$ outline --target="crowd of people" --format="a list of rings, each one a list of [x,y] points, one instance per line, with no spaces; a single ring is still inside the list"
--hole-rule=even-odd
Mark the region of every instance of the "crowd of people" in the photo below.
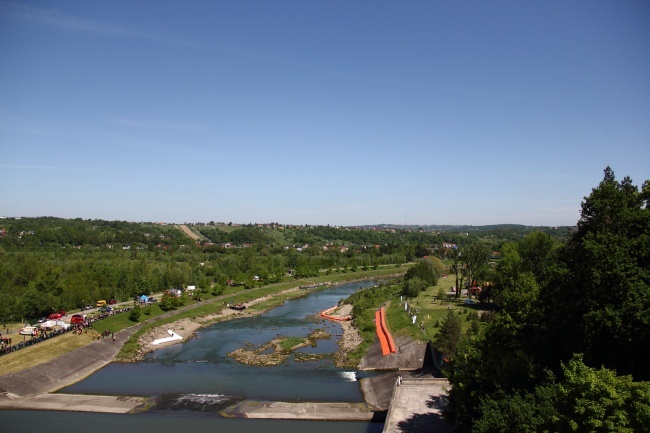
[[[12,338],[3,337],[0,346],[0,355],[2,355],[13,352],[32,345],[63,334],[70,331],[70,328],[66,327],[62,327],[48,331],[39,332],[28,339],[25,339],[16,344],[12,344]]]
[[[134,307],[125,307],[127,308],[114,309],[111,311],[104,311],[99,314],[92,316],[84,316],[84,320],[80,323],[69,326],[61,326],[49,331],[42,330],[26,339],[24,335],[23,341],[13,344],[11,337],[8,337],[10,331],[6,328],[4,337],[0,331],[0,356],[4,355],[63,334],[68,332],[72,332],[79,335],[83,333],[88,333],[88,330],[92,328],[92,324],[96,322],[104,319],[112,315],[130,311]],[[108,337],[112,336],[114,342],[116,338],[107,329],[101,333],[95,333],[94,338],[100,339],[103,337]]]

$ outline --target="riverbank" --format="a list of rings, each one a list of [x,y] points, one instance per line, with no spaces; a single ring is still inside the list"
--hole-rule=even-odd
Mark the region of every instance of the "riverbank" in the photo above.
[[[139,324],[115,333],[116,340],[102,339],[48,362],[46,368],[40,365],[0,377],[0,408],[4,409],[86,411],[93,412],[112,412],[119,413],[142,410],[147,407],[148,402],[146,398],[138,397],[83,396],[59,397],[47,397],[53,392],[83,379],[114,360],[117,353],[125,342],[144,325]],[[247,308],[241,311],[224,308],[218,314],[174,322],[174,327],[177,332],[182,330],[184,339],[190,338],[197,329],[219,321],[259,314],[279,304],[271,304],[262,308]],[[297,288],[293,288],[261,297],[247,303],[251,307],[277,298],[282,302],[286,299],[303,295],[314,291]],[[351,323],[343,322],[344,330],[340,344],[341,350],[353,350],[361,340]],[[346,314],[351,311],[352,305],[340,307],[338,314]],[[158,327],[165,337],[170,325]],[[147,339],[155,339],[156,335],[152,333]],[[163,346],[156,346],[147,350],[156,350]],[[331,419],[349,419],[332,416]],[[354,281],[345,281],[337,284],[349,283]]]
[[[273,295],[268,295],[246,303],[246,310],[235,310],[226,307],[218,313],[200,317],[180,319],[171,323],[153,328],[138,338],[139,349],[133,357],[119,360],[121,362],[136,362],[141,360],[148,354],[161,349],[182,343],[192,338],[198,330],[224,320],[229,320],[262,314],[272,308],[258,309],[251,309],[250,307],[269,301],[276,297],[282,297],[293,294],[302,296],[306,290],[298,288],[292,288]],[[339,349],[334,356],[336,365],[340,367],[347,366],[347,353],[355,350],[362,341],[360,334],[349,320],[340,322],[343,331],[338,343]],[[170,330],[181,336],[181,340],[169,341],[153,345],[155,341],[168,337]],[[351,315],[352,305],[346,304],[339,307],[337,311],[338,315]]]
[[[261,297],[246,303],[246,308],[242,310],[237,310],[225,307],[218,313],[199,317],[183,318],[173,322],[150,329],[137,339],[140,347],[134,356],[117,360],[121,362],[137,362],[141,360],[148,354],[161,349],[182,343],[194,337],[195,333],[199,330],[224,320],[248,317],[261,314],[273,308],[275,305],[260,309],[249,308],[277,298],[290,298],[304,295],[310,292],[300,286],[273,294]],[[335,364],[339,367],[350,367],[347,357],[347,353],[354,351],[363,341],[361,336],[351,321],[341,321],[342,335],[338,343],[339,349],[334,355]],[[353,305],[345,304],[338,307],[336,314],[342,316],[351,316]],[[169,336],[168,331],[172,331],[182,337],[182,339],[164,342],[159,344],[152,344],[158,340],[163,339]],[[322,288],[368,280],[372,278],[364,278],[355,280],[326,284],[318,287]]]
[[[198,330],[224,320],[229,320],[262,314],[270,308],[264,309],[251,309],[250,307],[266,302],[274,298],[292,294],[302,295],[300,287],[296,287],[273,294],[267,295],[245,303],[246,307],[244,310],[237,310],[226,307],[217,313],[204,316],[200,316],[180,319],[168,324],[158,326],[147,331],[137,339],[140,347],[137,351],[134,356],[128,358],[120,359],[119,362],[136,362],[141,360],[149,353],[175,345],[180,344],[192,338]],[[169,336],[168,329],[181,336],[181,340],[168,341],[157,345],[151,344],[155,341]]]

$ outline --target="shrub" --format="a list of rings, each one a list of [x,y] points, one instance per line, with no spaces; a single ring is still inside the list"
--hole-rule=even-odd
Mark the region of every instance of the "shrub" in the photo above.
[[[133,321],[134,322],[139,322],[139,320],[141,316],[141,308],[138,306],[134,307],[129,314],[129,320]]]

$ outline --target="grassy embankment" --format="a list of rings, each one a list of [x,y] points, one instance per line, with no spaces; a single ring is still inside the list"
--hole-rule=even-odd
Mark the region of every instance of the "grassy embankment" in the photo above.
[[[308,291],[299,291],[278,295],[281,292],[297,287],[326,282],[337,283],[361,279],[379,278],[394,274],[403,274],[409,265],[399,266],[380,266],[377,270],[337,272],[300,280],[288,279],[283,282],[259,288],[246,290],[242,287],[227,287],[214,303],[206,302],[214,297],[208,294],[202,295],[203,303],[188,299],[188,304],[195,307],[181,312],[170,318],[156,319],[164,313],[156,303],[143,308],[138,324],[148,321],[125,345],[119,357],[128,360],[138,349],[137,339],[150,328],[165,325],[183,318],[198,318],[218,313],[224,306],[221,300],[237,303],[244,303],[267,296],[274,297],[251,307],[250,312],[262,311],[280,305],[288,299],[305,295]],[[93,328],[88,334],[76,335],[69,333],[0,357],[0,376],[46,363],[59,356],[93,341],[92,335],[107,330],[112,333],[137,324],[129,319],[129,313],[121,313],[94,323]],[[6,324],[5,329],[11,329],[15,343],[23,339],[18,333],[23,323]]]
[[[62,355],[92,342],[93,340],[93,333],[77,335],[70,333],[52,338],[21,350],[4,355],[0,359],[0,376],[7,374],[24,370],[33,366],[44,364]],[[9,335],[15,343],[23,340],[23,336],[19,335],[17,333]]]
[[[355,325],[359,330],[364,342],[352,353],[348,354],[348,360],[352,364],[358,363],[376,337],[375,333],[374,314],[376,310],[382,306],[386,306],[387,324],[394,338],[405,336],[415,340],[425,341],[434,340],[440,326],[450,310],[459,315],[461,320],[463,333],[467,332],[471,325],[472,315],[483,309],[478,305],[464,305],[464,298],[457,299],[444,296],[441,300],[438,296],[441,287],[447,291],[451,284],[450,278],[440,278],[437,284],[428,288],[419,294],[416,298],[407,300],[410,306],[419,310],[417,316],[416,325],[412,323],[411,317],[405,309],[400,297],[402,288],[401,284],[385,285],[375,289],[360,291],[351,296],[348,301],[354,304],[353,316]],[[423,327],[419,326],[423,321]]]

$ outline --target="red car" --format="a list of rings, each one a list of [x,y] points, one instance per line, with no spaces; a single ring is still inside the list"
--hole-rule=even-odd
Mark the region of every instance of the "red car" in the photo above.
[[[59,313],[53,313],[48,316],[49,321],[50,320],[58,320],[62,318],[62,315]]]
[[[83,323],[83,316],[79,315],[80,314],[76,314],[72,316],[70,322],[72,324],[79,324]]]
[[[112,299],[107,303],[112,304],[117,304],[118,301],[114,299]]]

